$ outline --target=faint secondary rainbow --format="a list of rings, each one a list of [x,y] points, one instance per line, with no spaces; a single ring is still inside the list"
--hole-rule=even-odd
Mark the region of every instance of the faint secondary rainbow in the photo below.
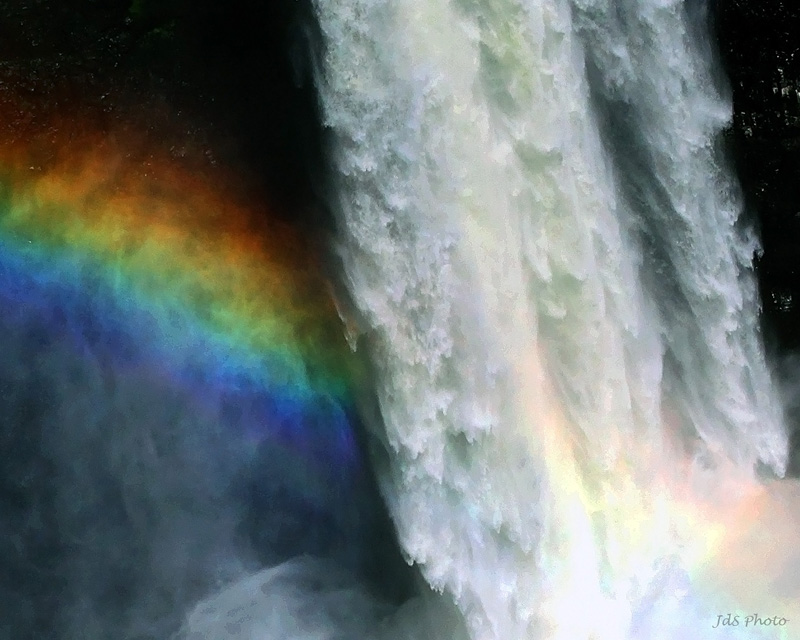
[[[563,526],[558,540],[547,540],[552,556],[549,565],[555,591],[542,607],[553,626],[552,640],[582,637],[645,639],[653,638],[718,637],[727,640],[751,639],[788,640],[797,637],[799,583],[796,577],[798,556],[793,547],[799,525],[800,485],[794,481],[758,482],[751,472],[720,456],[713,471],[705,471],[681,452],[671,414],[663,412],[665,431],[654,439],[631,436],[626,449],[605,471],[594,467],[591,479],[577,462],[582,458],[566,416],[555,399],[556,394],[545,379],[552,402],[545,402],[547,410],[537,407],[534,413],[544,426],[539,435],[535,454],[543,455],[551,485],[556,488],[552,513]],[[575,616],[575,603],[595,615]]]
[[[122,131],[100,131],[68,121],[41,128],[0,145],[0,321],[24,326],[33,320],[69,341],[80,354],[105,358],[113,367],[136,368],[192,392],[200,403],[237,405],[238,425],[255,442],[273,438],[306,458],[324,459],[326,467],[345,469],[358,461],[353,427],[354,393],[360,369],[346,345],[317,255],[296,230],[268,215],[264,205],[247,198],[233,176],[218,168],[194,166],[170,156],[145,137]]]

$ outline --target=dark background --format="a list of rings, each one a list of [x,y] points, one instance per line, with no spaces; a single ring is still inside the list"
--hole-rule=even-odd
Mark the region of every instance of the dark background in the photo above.
[[[761,233],[763,253],[756,261],[762,300],[762,321],[767,349],[786,391],[790,396],[790,419],[792,423],[793,458],[789,470],[792,475],[800,475],[800,415],[796,407],[800,378],[797,355],[800,351],[800,4],[783,0],[716,0],[714,7],[715,27],[726,71],[730,80],[734,106],[734,124],[726,134],[731,146],[737,171],[744,190],[748,212],[755,217]]]
[[[278,204],[276,214],[305,215],[313,198],[314,175],[319,171],[320,151],[319,120],[303,44],[310,10],[306,0],[234,0],[230,2],[197,0],[16,0],[0,3],[0,98],[18,105],[18,120],[0,123],[8,137],[26,129],[20,124],[44,118],[56,111],[90,114],[95,122],[136,119],[137,107],[151,132],[174,140],[175,144],[201,145],[210,162],[220,160],[250,174]]]

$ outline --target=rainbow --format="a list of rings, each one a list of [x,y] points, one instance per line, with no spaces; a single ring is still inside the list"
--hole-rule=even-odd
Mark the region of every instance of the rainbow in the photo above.
[[[252,197],[233,174],[216,166],[176,158],[149,136],[123,128],[94,127],[74,119],[41,125],[0,145],[0,322],[24,327],[33,320],[68,342],[79,356],[101,358],[113,368],[137,371],[190,392],[199,404],[236,406],[238,417],[233,428],[243,429],[253,443],[273,439],[307,459],[323,458],[326,465],[343,472],[359,464],[354,428],[354,390],[363,374],[344,338],[317,253],[295,228],[271,215],[265,200]]]

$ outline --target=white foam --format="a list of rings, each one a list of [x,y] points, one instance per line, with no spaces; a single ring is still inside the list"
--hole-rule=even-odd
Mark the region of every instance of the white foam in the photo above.
[[[659,580],[658,564],[673,556],[683,571],[717,540],[720,525],[685,516],[704,495],[694,480],[709,475],[708,487],[716,486],[728,460],[747,478],[758,460],[782,473],[787,446],[782,417],[757,334],[756,288],[749,270],[754,238],[735,227],[740,208],[734,184],[715,154],[714,137],[728,120],[729,106],[716,89],[708,53],[693,35],[682,3],[643,0],[622,5],[599,0],[459,1],[315,0],[326,48],[318,81],[326,124],[331,128],[344,278],[365,321],[383,422],[394,456],[384,488],[404,549],[430,582],[456,602],[474,639],[549,638],[612,640],[634,636],[632,619]],[[680,629],[656,618],[653,637],[676,638],[714,612],[689,609]],[[674,470],[688,464],[685,478]]]

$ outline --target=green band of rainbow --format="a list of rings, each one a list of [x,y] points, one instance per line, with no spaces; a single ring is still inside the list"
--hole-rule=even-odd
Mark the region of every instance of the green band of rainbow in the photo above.
[[[271,222],[259,207],[240,202],[220,170],[191,171],[133,138],[120,142],[121,137],[104,133],[78,134],[62,127],[0,148],[0,323],[46,322],[49,331],[71,336],[76,349],[103,353],[118,367],[142,367],[172,383],[194,390],[199,402],[215,398],[254,407],[245,427],[255,439],[279,437],[295,446],[348,464],[357,459],[352,425],[354,388],[360,371],[345,343],[322,273],[307,243],[284,223]]]

